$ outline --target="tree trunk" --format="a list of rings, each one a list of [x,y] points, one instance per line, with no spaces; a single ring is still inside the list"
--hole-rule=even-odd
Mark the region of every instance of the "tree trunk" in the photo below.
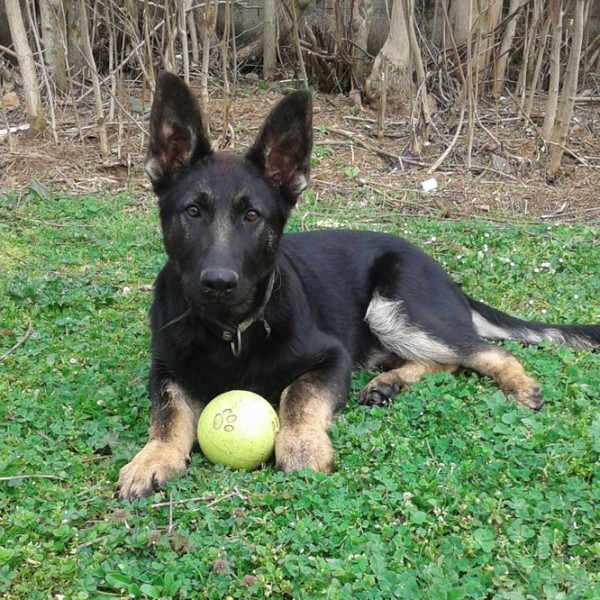
[[[560,81],[562,36],[563,27],[562,0],[550,0],[549,12],[549,16],[551,23],[551,36],[552,38],[550,56],[550,71],[548,95],[546,103],[546,108],[542,136],[544,140],[549,140],[555,123],[557,109],[558,105]]]
[[[100,150],[102,157],[107,158],[110,153],[105,124],[102,96],[100,81],[93,54],[88,23],[89,17],[86,6],[85,0],[79,0],[80,16],[80,22],[82,25],[81,34],[83,49],[85,57],[90,73],[94,94],[97,122],[98,133],[100,145]]]
[[[522,69],[525,76],[523,87],[523,93],[518,96],[525,123],[529,120],[536,95],[539,89],[542,78],[542,70],[545,65],[544,59],[546,52],[546,48],[550,26],[550,20],[544,17],[545,6],[540,5],[536,14],[541,15],[537,19],[535,28],[531,27],[531,42],[524,45],[527,51],[523,57]],[[533,11],[536,11],[536,4],[534,1]],[[539,5],[541,1],[542,0],[537,0]],[[530,68],[530,64],[535,66]],[[535,43],[538,38],[539,42]]]
[[[356,78],[359,85],[364,87],[365,81],[365,60],[368,55],[367,50],[367,45],[370,29],[373,10],[373,5],[372,0],[353,0],[352,5],[352,11],[350,25],[350,40],[352,43],[352,53],[353,73]]]
[[[460,46],[466,43],[471,34],[474,18],[474,14],[477,0],[451,0],[449,10],[449,19],[452,32],[456,45]]]
[[[276,8],[275,0],[264,0],[263,49],[263,78],[266,80],[270,79],[275,75],[276,61],[277,39]]]
[[[163,40],[163,63],[166,70],[176,73],[177,71],[177,64],[175,46],[175,35],[173,30],[176,20],[174,20],[174,16],[176,9],[175,0],[167,0],[161,4],[164,8],[164,17]]]
[[[81,32],[82,28],[81,20],[81,14],[78,4],[78,0],[63,0],[63,5],[65,14],[67,37],[67,65],[70,78],[77,74],[81,76],[82,72],[87,65]]]
[[[60,0],[39,0],[40,18],[45,61],[53,77],[57,89],[61,92],[66,92],[68,85],[66,75],[65,49],[66,45],[66,32],[64,20],[64,12],[62,8]]]
[[[499,52],[495,65],[492,86],[492,95],[496,98],[500,96],[505,85],[506,81],[506,74],[511,50],[513,46],[517,25],[519,21],[521,9],[527,0],[510,0],[509,11],[509,16],[510,20],[506,25]]]
[[[546,176],[549,181],[554,181],[558,173],[573,111],[574,101],[578,83],[578,74],[580,62],[584,27],[584,15],[586,0],[576,0],[574,19],[574,27],[571,48],[564,76],[564,80],[558,107],[557,116],[551,136],[548,157],[548,164]]]
[[[477,86],[485,82],[495,43],[494,31],[500,21],[502,13],[502,0],[452,0],[449,11],[449,19],[455,44],[459,46],[466,44],[470,41],[474,44],[474,54],[470,59],[470,67],[476,75]]]
[[[409,27],[412,23],[407,21],[407,16],[412,17],[414,10],[413,0],[396,0],[393,4],[392,9],[389,34],[382,48],[375,59],[371,73],[367,79],[365,90],[367,98],[371,103],[378,104],[382,94],[384,85],[386,89],[387,103],[391,110],[408,113],[411,103],[415,96],[415,85],[414,81],[415,69],[411,48]]]
[[[286,41],[293,32],[292,8],[291,2],[295,3],[293,8],[296,14],[297,21],[300,22],[303,14],[313,0],[280,0],[275,3],[279,8],[278,39],[278,43]],[[263,56],[264,51],[263,42],[263,36],[259,36],[258,38],[241,48],[237,52],[237,58],[239,62]]]
[[[187,26],[190,36],[190,41],[192,57],[192,64],[197,65],[200,59],[199,50],[199,46],[195,16],[194,14],[197,9],[194,8],[189,10],[187,18]]]
[[[211,44],[213,39],[216,22],[216,12],[218,5],[217,0],[207,0],[204,6],[202,17],[201,38],[202,36],[202,63],[200,89],[200,103],[203,114],[208,114],[208,101],[209,97],[208,90],[208,79],[210,59]],[[206,123],[207,132],[210,133],[210,125],[208,121]]]
[[[46,122],[39,92],[34,60],[29,44],[21,10],[19,0],[6,0],[5,4],[8,22],[21,73],[26,111],[32,133],[40,132],[46,128]]]
[[[181,53],[183,65],[184,81],[188,86],[190,82],[190,70],[188,46],[188,38],[186,12],[186,2],[176,3],[177,25],[181,47]]]
[[[448,45],[445,38],[445,26],[446,20],[444,15],[447,15],[448,7],[448,0],[435,0],[433,12],[431,39],[434,45],[438,48],[446,48]]]
[[[305,67],[300,41],[300,29],[298,16],[296,10],[296,6],[294,0],[290,4],[292,23],[292,35],[293,41],[296,51],[297,59],[302,81],[305,89],[309,89],[308,79]]]
[[[495,37],[494,33],[495,29],[500,22],[502,11],[502,0],[477,0],[477,42],[476,47],[477,51],[475,65],[478,75],[478,80],[480,84],[485,84],[488,80],[488,69],[493,57],[493,51],[495,44]]]

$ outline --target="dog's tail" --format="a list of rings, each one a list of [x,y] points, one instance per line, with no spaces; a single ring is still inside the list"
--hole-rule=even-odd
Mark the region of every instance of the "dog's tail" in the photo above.
[[[482,337],[494,340],[510,339],[528,344],[536,344],[542,341],[549,341],[575,348],[595,348],[600,347],[600,324],[594,325],[572,325],[550,324],[523,320],[509,315],[471,298],[467,297],[472,312],[473,320],[477,333]]]

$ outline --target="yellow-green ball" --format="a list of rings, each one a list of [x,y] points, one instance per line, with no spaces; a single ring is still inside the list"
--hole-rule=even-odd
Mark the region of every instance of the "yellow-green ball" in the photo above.
[[[249,391],[233,390],[217,396],[207,405],[201,414],[198,423],[198,438],[201,449],[210,462],[226,465],[236,469],[255,469],[267,461],[273,452],[275,439],[279,430],[279,420],[273,407],[262,397]]]

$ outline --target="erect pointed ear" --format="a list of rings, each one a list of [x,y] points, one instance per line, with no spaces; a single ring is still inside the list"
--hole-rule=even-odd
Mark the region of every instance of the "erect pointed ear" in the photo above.
[[[299,195],[307,185],[310,173],[310,162],[312,147],[312,98],[308,91],[297,91],[288,95],[272,109],[254,143],[246,155],[247,159],[254,163],[260,170],[278,186],[291,205],[295,204]]]
[[[205,132],[204,121],[196,99],[187,85],[177,76],[168,72],[162,72],[158,77],[150,118],[150,137],[146,170],[156,192],[163,185],[174,178],[181,168],[205,157],[212,153],[211,144]]]

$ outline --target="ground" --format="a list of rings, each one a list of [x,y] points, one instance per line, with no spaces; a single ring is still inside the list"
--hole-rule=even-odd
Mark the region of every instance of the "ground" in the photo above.
[[[469,214],[489,218],[531,220],[592,222],[600,218],[600,202],[597,191],[600,168],[600,103],[592,99],[577,103],[560,179],[550,185],[545,180],[543,145],[536,131],[537,116],[544,110],[541,101],[528,121],[521,120],[510,101],[501,102],[500,109],[480,105],[478,130],[474,136],[471,155],[471,169],[467,168],[466,126],[446,159],[434,173],[430,168],[453,141],[454,131],[448,130],[444,122],[447,113],[436,113],[420,156],[409,153],[410,135],[407,120],[388,115],[384,138],[375,137],[377,113],[365,105],[358,110],[347,97],[315,94],[315,158],[312,176],[317,200],[321,202],[364,196],[365,200],[382,201],[409,214],[431,214],[457,218]],[[90,95],[78,104],[76,114],[69,104],[55,107],[56,128],[33,138],[24,132],[0,137],[0,169],[3,187],[19,191],[39,182],[50,190],[77,194],[125,190],[137,192],[149,189],[144,173],[147,122],[135,108],[141,104],[138,90],[131,90],[130,97],[119,105],[129,108],[108,116],[107,123],[112,153],[107,159],[100,156]],[[229,148],[243,150],[255,134],[269,106],[293,85],[282,84],[264,90],[254,82],[241,81],[230,109]],[[222,123],[223,103],[219,88],[211,91],[211,128],[216,147],[223,144]],[[5,111],[4,127],[19,125],[26,121],[21,109]],[[423,192],[422,182],[435,177],[437,188],[431,192]]]
[[[108,118],[114,156],[100,160],[90,106],[77,105],[82,138],[70,106],[56,111],[62,122],[56,146],[50,133],[33,140],[20,135],[0,141],[0,492],[0,595],[7,600],[117,598],[354,598],[552,600],[600,598],[597,522],[600,488],[595,482],[598,444],[599,353],[591,351],[504,343],[543,385],[547,404],[537,413],[508,401],[490,380],[467,372],[437,374],[407,389],[388,407],[360,407],[357,397],[372,373],[356,373],[347,405],[334,422],[330,435],[336,452],[336,470],[330,477],[308,471],[285,477],[269,468],[241,472],[214,465],[195,452],[186,477],[171,481],[163,491],[129,504],[114,497],[118,473],[147,438],[147,368],[150,344],[147,317],[151,284],[164,260],[152,197],[143,173],[146,125],[140,118],[119,124]],[[470,172],[465,168],[463,139],[436,175],[439,187],[431,193],[420,192],[428,170],[452,139],[437,121],[423,154],[409,170],[393,169],[381,153],[398,154],[408,145],[405,124],[389,125],[383,141],[366,135],[374,112],[356,113],[347,98],[316,96],[314,179],[292,221],[293,228],[350,225],[401,233],[436,256],[465,291],[505,311],[539,320],[598,322],[600,269],[599,212],[594,183],[600,164],[582,168],[569,159],[556,186],[546,186],[537,144],[506,108],[501,129],[482,108],[480,119],[503,144],[503,154],[522,169],[512,173]],[[254,82],[240,89],[232,109],[232,147],[241,151],[253,137],[270,103],[281,97],[282,89],[261,91]],[[598,111],[578,105],[578,128],[566,145],[579,156],[598,156]],[[211,113],[214,138],[220,139],[221,102],[213,91]],[[474,159],[491,165],[487,139],[476,138]],[[0,112],[0,119],[22,123],[19,111]],[[578,220],[591,223],[554,226],[557,221]],[[498,157],[494,169],[505,168]]]

